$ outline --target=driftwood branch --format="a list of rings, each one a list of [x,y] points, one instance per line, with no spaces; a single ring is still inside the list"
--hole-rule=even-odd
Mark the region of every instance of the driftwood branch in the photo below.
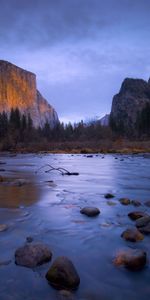
[[[79,175],[79,173],[75,172],[70,172],[64,168],[58,167],[59,168],[54,168],[54,167],[48,164],[45,165],[39,168],[36,172],[37,173],[42,169],[46,167],[49,167],[49,169],[44,172],[47,173],[48,173],[52,171],[57,171],[61,173],[63,175]]]

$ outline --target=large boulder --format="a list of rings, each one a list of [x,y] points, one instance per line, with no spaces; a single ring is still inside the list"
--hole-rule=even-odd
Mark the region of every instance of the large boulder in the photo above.
[[[59,257],[54,261],[52,265],[48,271],[46,275],[46,279],[48,280],[51,285],[58,289],[76,289],[78,286],[80,282],[80,279],[78,274],[71,260],[70,260],[66,257],[63,256]]]
[[[135,212],[130,212],[128,215],[131,220],[136,220],[143,217],[147,217],[149,215],[144,212],[140,211],[133,211]]]
[[[18,265],[24,266],[26,267],[33,268],[37,266],[47,262],[51,260],[52,254],[48,247],[46,245],[39,243],[33,243],[31,244],[27,244],[22,247],[18,248],[15,253],[15,263]]]
[[[141,232],[146,234],[150,234],[150,216],[147,216],[143,217],[137,220],[136,222],[136,226],[139,230]]]
[[[81,209],[80,212],[82,214],[84,214],[90,217],[92,217],[96,216],[100,214],[100,210],[98,208],[94,207],[85,207]]]
[[[147,260],[147,255],[145,251],[136,249],[131,249],[127,250],[124,250],[118,253],[115,258],[114,263],[117,266],[123,266],[132,271],[138,271],[142,269],[143,269],[146,264]]]
[[[124,231],[121,235],[121,237],[127,241],[134,242],[140,241],[144,239],[144,237],[142,233],[135,228],[132,229],[128,228],[128,229]]]

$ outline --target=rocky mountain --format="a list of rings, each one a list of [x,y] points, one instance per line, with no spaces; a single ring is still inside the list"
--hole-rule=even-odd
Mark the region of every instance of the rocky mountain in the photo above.
[[[146,107],[150,105],[150,81],[147,82],[141,79],[136,79],[126,78],[123,82],[121,86],[121,88],[118,94],[114,96],[112,103],[112,105],[110,117],[110,121],[112,128],[121,133],[124,133],[128,135],[132,135],[136,133],[137,128],[140,124],[139,121],[142,115],[142,113],[145,113],[145,118],[149,118],[146,114]],[[145,122],[149,121],[145,119]]]
[[[107,114],[105,116],[100,119],[100,124],[103,126],[108,126],[109,124],[109,120],[110,116],[111,115]]]
[[[0,112],[6,111],[9,114],[12,108],[19,108],[20,112],[25,115],[30,114],[33,121],[33,125],[36,127],[43,127],[47,121],[50,125],[52,127],[59,122],[57,114],[53,107],[45,100],[37,89],[36,82],[36,75],[32,73],[14,65],[6,61],[0,60]]]

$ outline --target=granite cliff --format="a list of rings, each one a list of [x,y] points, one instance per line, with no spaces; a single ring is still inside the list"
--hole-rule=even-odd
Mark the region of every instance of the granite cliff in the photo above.
[[[36,84],[36,75],[32,73],[14,65],[6,61],[0,60],[0,112],[6,111],[9,114],[12,108],[19,108],[20,112],[25,115],[30,114],[33,121],[34,126],[37,127],[39,126],[42,128],[47,121],[50,125],[52,127],[59,122],[57,114],[53,107],[45,100],[37,89]]]
[[[128,135],[132,135],[136,133],[139,123],[138,125],[139,116],[140,118],[142,111],[148,106],[146,105],[150,105],[150,81],[147,82],[141,79],[134,79],[126,78],[123,82],[120,90],[118,94],[113,97],[111,112],[110,117],[111,126],[117,131],[121,133],[124,133]]]

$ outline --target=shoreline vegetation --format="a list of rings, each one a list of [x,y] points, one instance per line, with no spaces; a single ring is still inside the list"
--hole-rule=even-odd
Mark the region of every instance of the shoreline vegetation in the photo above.
[[[19,145],[17,145],[17,148],[13,148],[8,151],[0,151],[2,153],[8,152],[9,153],[20,154],[37,153],[42,154],[46,153],[53,154],[121,154],[132,154],[130,155],[138,154],[142,154],[149,153],[150,155],[150,141],[129,141],[125,140],[107,141],[103,140],[99,142],[57,142],[38,144],[29,144],[25,146]]]
[[[41,127],[36,128],[33,126],[33,122],[29,114],[26,116],[21,114],[18,108],[14,109],[12,109],[9,116],[4,112],[0,114],[0,152],[30,153],[37,153],[41,152],[54,153],[88,154],[101,153],[118,153],[123,154],[150,153],[150,132],[148,131],[141,134],[137,130],[136,134],[130,136],[126,136],[114,130],[111,126],[111,124],[103,127],[99,121],[92,121],[88,123],[81,122],[73,124],[69,123],[67,124],[59,123],[55,126],[52,129],[47,121],[42,129]]]

